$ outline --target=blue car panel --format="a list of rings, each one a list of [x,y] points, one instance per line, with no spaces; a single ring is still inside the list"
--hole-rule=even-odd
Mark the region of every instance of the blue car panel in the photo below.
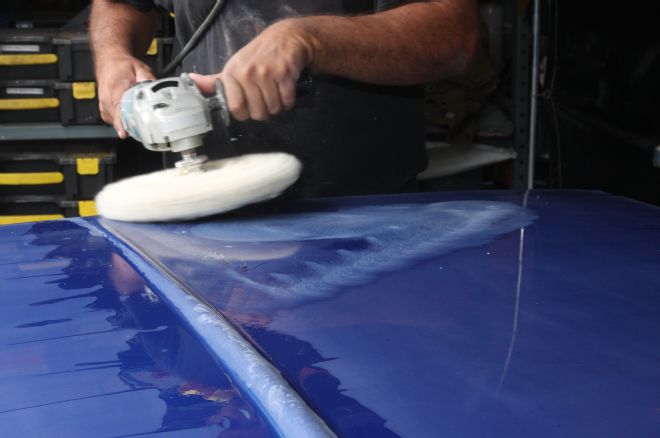
[[[537,191],[523,193],[491,191],[346,198],[262,205],[205,221],[162,224],[129,224],[100,219],[74,220],[0,228],[0,312],[4,345],[0,365],[0,391],[16,395],[0,406],[0,420],[30,429],[29,416],[63,419],[49,425],[69,431],[100,424],[113,435],[168,431],[184,434],[306,435],[375,436],[653,436],[660,428],[660,209],[600,193]],[[114,414],[123,406],[140,406],[143,416],[131,410],[123,423]]]
[[[231,380],[198,338],[159,297],[113,245],[101,234],[81,221],[68,220],[0,227],[0,337],[2,344],[0,360],[0,417],[2,436],[76,437],[81,436],[138,436],[163,433],[169,436],[217,436],[222,433],[245,433],[249,436],[273,436],[272,430],[259,411],[236,389]]]

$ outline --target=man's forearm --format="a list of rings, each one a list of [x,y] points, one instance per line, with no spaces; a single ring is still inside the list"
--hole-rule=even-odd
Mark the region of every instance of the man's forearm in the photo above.
[[[159,13],[155,10],[144,13],[137,10],[126,4],[115,2],[111,0],[94,0],[90,20],[90,40],[94,56],[94,62],[98,69],[98,63],[129,56],[137,57],[145,53],[155,32],[159,17]]]
[[[301,26],[309,45],[309,65],[316,71],[366,82],[393,85],[419,84],[458,73],[469,63],[475,51],[478,39],[478,15],[473,0],[437,0],[411,3],[380,13],[354,17],[340,17],[330,16],[308,17],[292,20],[290,26]]]
[[[204,93],[214,93],[216,79],[222,80],[230,112],[237,120],[262,120],[283,110],[292,108],[295,102],[295,83],[305,66],[318,72],[368,83],[388,85],[408,85],[424,83],[461,72],[471,61],[477,46],[478,36],[478,17],[475,0],[432,0],[408,3],[384,12],[352,17],[332,16],[316,16],[289,18],[272,24],[230,58],[221,72],[209,75],[190,75]]]
[[[156,78],[151,69],[138,58],[145,53],[158,23],[159,13],[154,10],[145,13],[137,10],[128,5],[110,0],[94,0],[90,20],[90,40],[94,57],[94,64],[99,93],[99,109],[104,122],[113,125],[119,136],[124,139],[127,135],[120,119],[119,108],[123,94],[133,83]]]

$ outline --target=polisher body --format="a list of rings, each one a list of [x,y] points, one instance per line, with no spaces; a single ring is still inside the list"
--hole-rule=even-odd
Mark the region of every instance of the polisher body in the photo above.
[[[229,117],[221,81],[216,81],[216,95],[206,99],[186,73],[181,76],[137,83],[126,91],[122,98],[120,112],[121,120],[129,135],[140,142],[149,150],[160,152],[169,151],[182,154],[183,159],[176,164],[185,171],[201,169],[201,165],[207,158],[197,154],[196,149],[202,145],[205,134],[213,129],[211,113],[218,110],[224,124],[229,124]]]
[[[181,154],[182,160],[175,163],[177,169],[168,169],[123,180],[106,186],[96,197],[97,209],[102,216],[115,220],[141,222],[183,220],[225,212],[251,203],[263,201],[277,196],[298,179],[302,165],[296,157],[280,152],[247,155],[216,161],[207,161],[207,157],[196,153],[203,142],[204,136],[213,129],[212,115],[218,113],[223,127],[229,127],[230,118],[221,81],[216,80],[216,95],[205,98],[187,73],[177,77],[138,83],[125,92],[121,102],[121,120],[129,134],[150,150],[160,152],[170,151]],[[297,95],[311,94],[311,82],[305,75],[298,83]]]

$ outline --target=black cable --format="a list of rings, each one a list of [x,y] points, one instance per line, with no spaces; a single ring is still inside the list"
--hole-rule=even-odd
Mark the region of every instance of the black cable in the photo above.
[[[163,77],[169,75],[189,52],[194,48],[213,22],[218,16],[226,2],[226,0],[216,0],[215,4],[205,19],[195,32],[190,39],[172,61],[163,69],[162,73]]]

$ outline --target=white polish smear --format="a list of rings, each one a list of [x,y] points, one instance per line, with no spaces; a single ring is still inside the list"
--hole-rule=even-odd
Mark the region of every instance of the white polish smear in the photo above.
[[[266,282],[263,278],[264,272],[253,274],[251,270],[227,269],[220,271],[219,275],[230,277],[231,281],[267,295],[285,307],[331,296],[343,288],[368,283],[388,272],[400,270],[414,263],[460,249],[482,245],[501,235],[524,227],[532,223],[536,216],[528,210],[512,203],[484,201],[453,201],[428,204],[402,204],[346,208],[333,212],[308,213],[260,218],[222,221],[194,226],[190,231],[194,236],[222,242],[223,246],[231,243],[238,248],[257,244],[297,242],[302,247],[273,268],[282,267],[281,272],[269,271]],[[306,252],[306,247],[314,242],[335,241],[335,245],[313,252]],[[273,305],[272,300],[264,300],[263,305],[269,307]]]

